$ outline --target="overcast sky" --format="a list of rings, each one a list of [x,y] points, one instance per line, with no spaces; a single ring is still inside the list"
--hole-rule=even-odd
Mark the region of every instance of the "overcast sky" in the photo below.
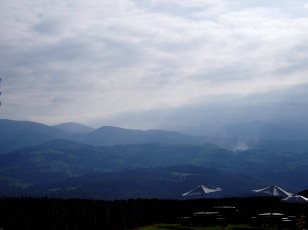
[[[1,97],[0,118],[35,121],[51,125],[71,121],[97,127],[104,125],[113,125],[132,128],[167,128],[172,129],[210,122],[222,122],[258,120],[305,120],[308,114],[308,0],[103,0],[0,0],[0,53]]]

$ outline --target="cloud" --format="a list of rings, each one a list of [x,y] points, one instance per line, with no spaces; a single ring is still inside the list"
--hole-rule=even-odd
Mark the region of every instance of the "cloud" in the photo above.
[[[109,116],[90,121],[91,125],[98,124],[102,125],[107,124],[117,125],[122,127],[147,129],[152,127],[174,130],[182,130],[188,127],[204,125],[210,129],[215,130],[227,124],[246,122],[254,120],[262,120],[277,123],[289,121],[299,121],[307,123],[308,101],[306,100],[308,92],[306,89],[308,85],[299,85],[301,86],[286,87],[282,89],[269,92],[263,92],[252,94],[246,97],[231,95],[228,97],[221,96],[211,97],[212,100],[203,100],[195,104],[184,105],[176,108],[168,108],[154,109],[146,111],[132,111],[118,114],[115,116]]]
[[[215,104],[231,104],[227,107],[230,111],[233,104],[246,103],[244,99],[306,84],[307,66],[307,58],[308,18],[302,13],[304,2],[299,0],[297,4],[290,5],[290,0],[269,2],[265,1],[238,1],[234,3],[227,1],[174,0],[170,1],[153,0],[91,1],[78,0],[73,2],[56,0],[51,3],[31,1],[21,2],[4,0],[0,4],[0,28],[2,32],[0,38],[0,50],[1,70],[3,74],[3,93],[1,117],[36,120],[51,123],[57,123],[71,120],[80,122],[98,120],[104,117],[114,123],[125,115],[143,113],[155,120],[159,116],[150,116],[147,111],[166,111],[166,115],[178,111],[184,114],[184,108],[199,107],[215,111]],[[162,116],[159,122],[152,121],[152,125],[165,122],[166,116]],[[236,103],[228,100],[233,97]]]
[[[209,0],[205,1],[195,0],[190,1],[186,0],[175,0],[167,1],[157,0],[153,0],[150,2],[150,6],[155,9],[160,11],[164,11],[173,14],[171,15],[183,16],[191,18],[197,18],[201,16],[205,16],[207,17],[212,16],[225,11],[228,5],[227,1],[222,0],[216,1]]]

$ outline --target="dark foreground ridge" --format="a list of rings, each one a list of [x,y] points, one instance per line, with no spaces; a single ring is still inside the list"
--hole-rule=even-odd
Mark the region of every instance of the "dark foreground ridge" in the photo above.
[[[7,229],[40,229],[45,230],[54,229],[89,229],[105,229],[109,230],[133,229],[137,227],[159,223],[180,223],[184,216],[189,218],[194,212],[205,212],[211,210],[215,206],[234,206],[235,208],[232,217],[228,216],[226,221],[233,224],[240,223],[251,223],[251,218],[259,215],[257,214],[268,212],[278,212],[287,215],[308,215],[307,205],[303,206],[288,204],[280,202],[279,198],[267,197],[224,198],[218,199],[171,200],[151,199],[139,199],[108,201],[101,200],[81,199],[61,199],[44,197],[38,198],[22,197],[18,198],[2,197],[0,200],[0,212],[2,213],[0,221],[0,228]]]

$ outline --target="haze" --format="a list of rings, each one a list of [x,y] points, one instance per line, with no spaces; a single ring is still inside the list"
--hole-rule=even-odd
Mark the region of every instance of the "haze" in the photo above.
[[[293,120],[307,123],[308,93],[308,1],[296,0],[275,0],[271,1],[259,0],[166,0],[77,0],[29,1],[3,0],[0,3],[0,57],[1,97],[0,118],[36,121],[51,125],[72,121],[96,127],[104,125],[112,125],[131,128],[156,128],[179,129],[204,123],[218,124],[259,119],[280,121]]]

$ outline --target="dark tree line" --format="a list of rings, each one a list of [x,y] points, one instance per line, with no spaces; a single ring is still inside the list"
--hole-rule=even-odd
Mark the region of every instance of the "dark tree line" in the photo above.
[[[134,200],[110,201],[91,200],[81,199],[69,199],[35,198],[24,197],[22,198],[0,198],[0,212],[2,213],[0,221],[0,228],[9,229],[119,229],[131,229],[136,227],[159,222],[169,219],[170,208],[175,207],[171,203],[176,206],[178,202],[174,201],[160,200],[155,199],[145,200],[138,199]],[[173,215],[177,216],[178,213]]]
[[[295,210],[291,210],[290,207],[283,203],[278,199],[270,197],[225,198],[219,199],[170,200],[152,199],[138,199],[111,201],[83,199],[61,199],[44,197],[40,198],[21,197],[17,198],[7,197],[2,197],[0,200],[0,228],[9,229],[33,229],[52,230],[61,229],[65,230],[72,229],[99,229],[110,230],[133,229],[137,227],[158,223],[175,223],[179,222],[182,216],[189,216],[193,212],[210,210],[213,206],[222,205],[231,205],[236,207],[239,215],[237,221],[244,223],[249,221],[249,217],[257,214],[261,212],[278,211],[291,214]],[[307,214],[307,209],[303,211]]]

